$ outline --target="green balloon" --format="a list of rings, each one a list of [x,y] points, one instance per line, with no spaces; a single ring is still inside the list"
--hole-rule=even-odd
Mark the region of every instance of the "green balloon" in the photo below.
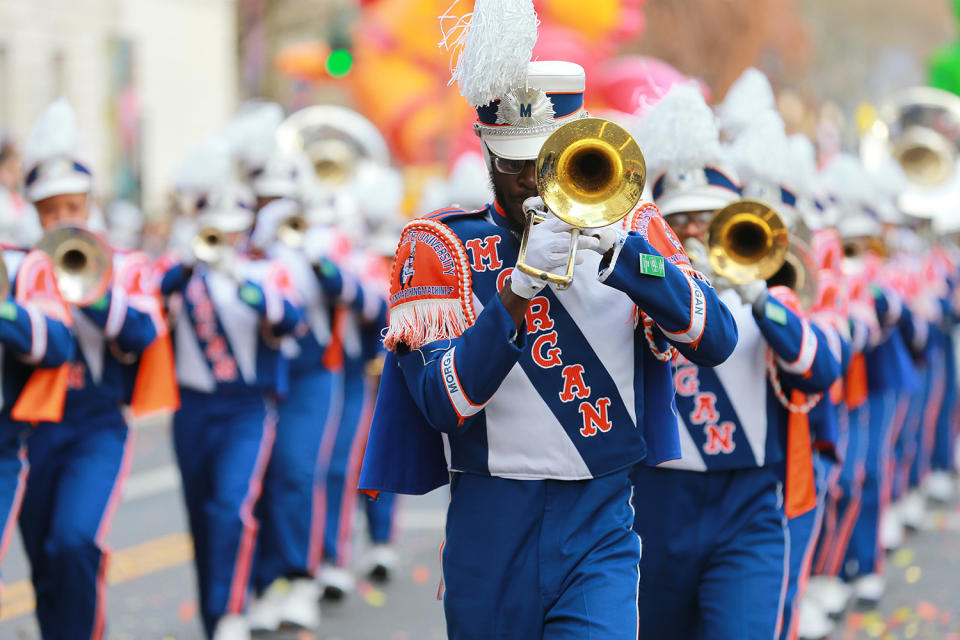
[[[960,95],[960,43],[951,43],[940,48],[931,55],[928,61],[928,82],[930,86],[942,89]],[[960,6],[960,0],[956,3]]]

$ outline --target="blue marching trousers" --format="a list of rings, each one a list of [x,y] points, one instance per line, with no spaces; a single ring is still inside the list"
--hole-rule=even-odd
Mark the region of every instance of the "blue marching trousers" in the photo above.
[[[637,640],[637,590],[640,541],[630,527],[633,519],[629,473],[625,470],[596,479],[577,481],[543,480],[514,480],[461,473],[452,474],[445,542],[441,554],[444,586],[444,606],[449,640],[583,640],[589,638],[609,640]]]
[[[814,459],[815,480],[817,493],[817,502],[815,508],[801,515],[787,520],[789,539],[789,560],[787,584],[785,594],[783,616],[779,638],[783,640],[793,640],[797,638],[797,627],[798,623],[797,606],[805,590],[810,574],[815,550],[823,518],[829,469],[828,464],[815,454]]]
[[[339,566],[349,566],[352,536],[357,507],[359,474],[372,415],[375,391],[364,374],[362,364],[355,361],[347,361],[344,371],[339,377],[335,393],[339,393],[340,418],[337,425],[324,435],[323,456],[325,463],[321,470],[325,503],[325,522],[323,542],[323,557]]]
[[[194,546],[201,616],[206,634],[211,636],[219,618],[226,614],[241,614],[244,609],[258,527],[254,512],[275,437],[276,409],[255,388],[245,395],[215,395],[181,389],[181,407],[174,417],[174,447],[183,481],[183,489]]]
[[[26,448],[21,432],[25,425],[10,422],[0,419],[0,569],[9,546],[17,520],[26,486],[29,469]],[[0,580],[0,594],[2,594],[2,580]]]
[[[788,539],[783,511],[781,483],[774,467],[765,467],[724,471],[702,472],[636,466],[632,474],[636,512],[635,528],[643,543],[639,603],[640,613],[639,638],[662,640],[726,639],[774,639],[782,610]]]
[[[68,415],[62,423],[42,423],[30,433],[27,442],[30,473],[20,515],[20,529],[30,563],[36,599],[36,613],[43,639],[54,640],[100,638],[104,636],[106,607],[106,576],[109,552],[106,540],[132,459],[133,439],[118,408],[110,412],[87,416],[74,422]]]
[[[376,500],[365,500],[365,509],[371,541],[375,544],[387,544],[393,541],[397,499],[396,494],[380,493]]]
[[[278,420],[276,436],[271,457],[264,480],[262,496],[257,506],[257,518],[261,524],[253,573],[253,585],[258,593],[264,591],[276,578],[312,576],[319,562],[322,544],[322,498],[316,481],[321,440],[330,409],[333,374],[324,368],[297,372],[291,376],[289,392],[277,405]]]

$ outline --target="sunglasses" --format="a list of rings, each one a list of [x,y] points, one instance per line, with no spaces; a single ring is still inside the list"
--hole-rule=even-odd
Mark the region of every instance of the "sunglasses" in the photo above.
[[[519,174],[523,171],[527,164],[535,162],[533,159],[522,159],[518,160],[502,158],[494,155],[493,162],[495,168],[499,173],[513,175]]]
[[[693,223],[698,226],[703,226],[708,225],[714,214],[714,211],[701,211],[697,212],[674,213],[666,216],[665,217],[669,225],[676,228],[681,228]]]

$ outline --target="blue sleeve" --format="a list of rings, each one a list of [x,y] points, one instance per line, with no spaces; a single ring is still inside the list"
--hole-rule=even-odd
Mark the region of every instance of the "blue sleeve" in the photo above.
[[[826,337],[822,331],[807,320],[800,317],[772,296],[767,296],[766,301],[760,307],[762,312],[753,314],[758,326],[767,343],[775,354],[782,381],[792,388],[805,392],[813,393],[826,391],[840,375],[840,363],[831,351]]]
[[[641,270],[642,255],[660,255],[656,249],[636,232],[631,232],[624,243],[613,267],[603,280],[606,284],[626,293],[640,309],[654,320],[666,339],[691,361],[702,366],[717,366],[729,357],[737,343],[738,333],[732,314],[720,300],[712,286],[685,273],[681,269],[665,260],[663,277],[645,274]]]
[[[103,330],[107,338],[115,341],[118,347],[126,353],[139,353],[146,349],[157,337],[156,328],[149,314],[140,311],[127,305],[125,300],[111,291],[99,301],[89,306],[81,308],[82,312]]]
[[[401,352],[398,348],[398,359],[409,391],[415,403],[434,429],[453,435],[463,432],[489,401],[518,360],[525,347],[525,327],[517,330],[514,322],[498,296],[494,296],[478,316],[475,324],[457,338],[428,344],[417,350]]]
[[[160,280],[160,291],[163,296],[168,296],[176,292],[182,291],[186,286],[192,273],[192,269],[188,268],[181,264],[176,264],[164,273]]]
[[[32,364],[42,368],[55,368],[71,360],[74,354],[74,341],[70,329],[61,322],[45,316],[35,308],[28,308],[10,300],[0,303],[0,344]]]
[[[248,279],[240,289],[239,294],[241,300],[258,312],[260,316],[266,319],[275,335],[280,336],[292,333],[297,326],[303,319],[302,310],[296,306],[286,297],[276,292],[268,296],[263,287],[249,280]]]

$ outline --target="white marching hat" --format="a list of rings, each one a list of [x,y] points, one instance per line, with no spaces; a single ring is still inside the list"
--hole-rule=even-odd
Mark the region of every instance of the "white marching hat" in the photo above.
[[[776,110],[776,103],[772,87],[767,76],[757,69],[752,67],[745,70],[731,86],[723,100],[716,108],[718,122],[722,137],[728,141],[733,140],[760,114],[765,111]]]
[[[89,162],[83,153],[75,112],[67,100],[62,97],[45,108],[35,123],[24,149],[24,179],[26,196],[33,203],[56,195],[89,193],[92,187],[92,173]]]
[[[664,215],[685,212],[718,210],[740,198],[739,188],[721,147],[715,118],[698,88],[685,84],[678,84],[640,119],[635,136],[645,155],[652,197]]]
[[[526,79],[523,85],[514,88],[487,105],[477,107],[477,119],[475,130],[490,151],[500,157],[519,160],[536,158],[543,144],[550,134],[566,122],[587,116],[584,106],[585,72],[581,66],[575,63],[559,61],[534,61],[529,63]]]
[[[236,181],[231,181],[216,187],[209,193],[198,209],[197,225],[201,228],[206,227],[213,227],[222,232],[226,233],[246,231],[252,226],[255,218],[254,211],[254,196],[250,189],[245,185]]]
[[[867,237],[878,237],[882,230],[882,226],[875,213],[869,208],[871,203],[870,180],[859,159],[849,154],[840,153],[822,171],[823,188],[831,195],[838,214],[837,229],[842,238]]]

